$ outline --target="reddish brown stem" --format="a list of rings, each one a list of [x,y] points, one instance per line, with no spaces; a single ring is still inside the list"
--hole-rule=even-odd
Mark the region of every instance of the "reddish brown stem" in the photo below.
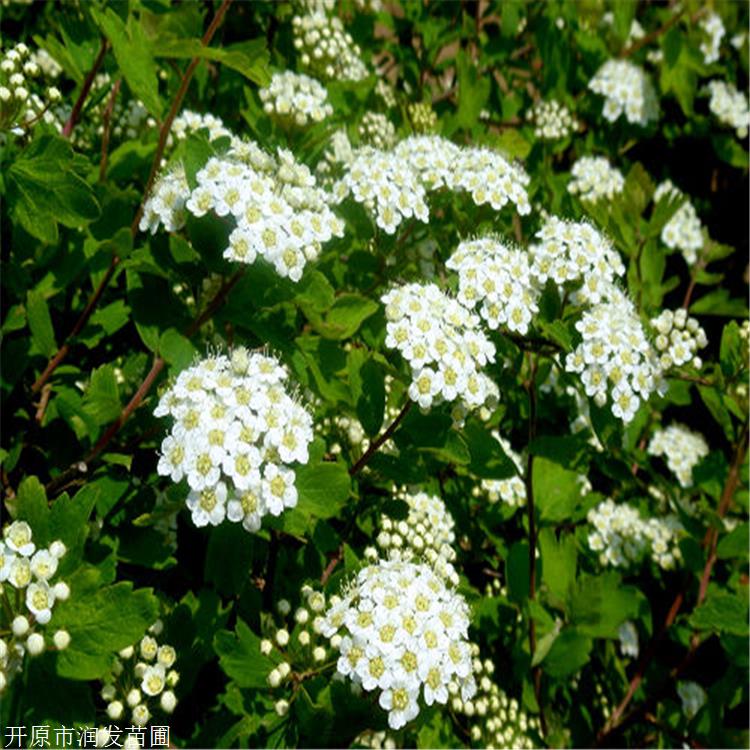
[[[114,85],[103,115],[103,130],[100,165],[99,176],[99,181],[104,182],[106,176],[107,164],[111,127],[111,120],[116,98],[121,86],[121,79],[118,79]]]
[[[157,148],[153,158],[150,172],[143,198],[131,225],[131,236],[136,236],[146,201],[159,168],[171,126],[183,100],[194,72],[201,59],[195,56],[191,61],[181,81],[180,86],[167,116],[161,126]],[[49,362],[46,368],[32,386],[32,393],[39,391],[70,351],[70,342],[82,329],[95,309],[102,295],[112,278],[120,259],[115,254],[101,282],[97,287],[85,308],[63,344]],[[232,0],[224,0],[221,5],[201,41],[203,46],[207,46],[210,42],[219,26]]]
[[[680,20],[685,11],[683,9],[678,12],[669,19],[660,27],[636,41],[622,52],[622,57],[629,57],[658,38],[665,33]]]
[[[361,457],[349,471],[350,476],[355,476],[368,462],[372,456],[380,447],[384,443],[390,438],[395,431],[412,406],[413,402],[409,398],[394,420],[384,432],[379,436],[375,440]]]
[[[91,69],[84,80],[80,93],[74,105],[70,115],[61,132],[62,136],[66,138],[70,137],[77,122],[86,99],[92,86],[97,73],[100,68],[109,46],[107,38],[102,38],[100,49]]]
[[[627,720],[623,718],[624,713],[641,683],[648,666],[655,655],[660,642],[677,617],[685,598],[685,591],[681,590],[676,596],[659,632],[654,638],[640,660],[623,699],[613,712],[604,727],[599,733],[597,743],[601,745],[603,741]],[[732,463],[721,496],[717,512],[718,518],[723,518],[732,501],[740,479],[740,471],[745,459],[748,437],[748,424],[746,423],[737,444]],[[719,533],[717,528],[712,527],[707,532],[703,540],[703,546],[708,549],[708,555],[700,581],[698,596],[696,602],[696,608],[704,601],[716,557],[716,549]],[[672,672],[671,678],[677,676],[691,661],[700,643],[700,639],[694,635],[688,654],[678,668]],[[627,716],[633,716],[638,712],[632,712]]]

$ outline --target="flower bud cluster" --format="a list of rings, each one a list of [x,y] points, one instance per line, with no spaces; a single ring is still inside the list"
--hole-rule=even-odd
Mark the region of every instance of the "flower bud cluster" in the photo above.
[[[148,724],[155,710],[171,715],[178,701],[173,690],[179,681],[180,674],[174,667],[177,657],[175,649],[170,645],[156,641],[163,631],[163,622],[157,619],[140,642],[122,649],[114,660],[110,676],[104,683],[100,692],[101,699],[107,704],[106,710],[109,720],[118,721],[127,715],[134,726],[142,727]]]
[[[529,734],[533,732],[539,735],[541,731],[539,721],[535,716],[529,716],[520,706],[516,698],[510,698],[498,685],[494,678],[494,664],[490,659],[480,660],[480,648],[472,642],[471,647],[473,676],[477,686],[477,691],[473,699],[464,700],[456,691],[451,691],[451,708],[457,713],[467,717],[471,740],[476,746],[490,748],[534,748],[539,745]]]
[[[691,431],[684,425],[677,423],[673,423],[668,428],[657,430],[654,434],[649,443],[647,451],[650,456],[665,456],[669,470],[675,475],[683,488],[691,487],[693,483],[692,473],[694,468],[709,452],[709,447],[704,437],[699,433]]]
[[[603,198],[610,200],[616,195],[622,193],[625,181],[621,172],[612,166],[606,157],[592,157],[586,156],[577,160],[572,167],[571,171],[572,179],[568,185],[568,190],[571,194],[578,195],[584,201],[596,202]]]
[[[702,360],[697,354],[698,349],[704,348],[708,342],[705,331],[695,318],[689,317],[686,310],[680,308],[674,311],[664,310],[658,317],[651,319],[651,325],[658,331],[654,343],[655,347],[660,354],[660,367],[665,371],[673,367],[678,367],[690,363],[699,370],[702,365]]]
[[[457,271],[459,275],[459,291],[457,299],[470,310],[480,304],[479,313],[493,331],[502,326],[523,335],[527,334],[532,317],[538,312],[539,289],[532,276],[529,254],[519,249],[511,247],[494,238],[488,237],[461,243],[446,264],[447,268]]]
[[[562,139],[567,137],[577,130],[578,123],[568,107],[556,100],[540,100],[533,105],[527,116],[528,120],[534,125],[534,134],[536,138],[549,141]]]
[[[250,264],[259,256],[271,263],[279,275],[299,282],[306,262],[316,258],[323,243],[343,234],[343,222],[334,215],[328,205],[329,195],[317,186],[309,169],[295,160],[290,151],[279,149],[275,157],[264,152],[254,143],[234,139],[230,149],[224,157],[212,157],[196,175],[198,185],[190,192],[182,167],[160,179],[146,203],[140,225],[141,231],[150,230],[153,234],[162,223],[168,231],[176,231],[184,225],[186,211],[199,218],[211,212],[234,221],[235,227],[229,235],[229,245],[224,252],[224,258]]]
[[[304,74],[299,74],[292,71],[278,73],[274,73],[268,86],[260,89],[259,94],[265,112],[279,120],[282,125],[289,126],[304,127],[310,122],[316,123],[321,122],[333,113],[333,108],[327,101],[327,92],[324,86],[316,80]]]
[[[19,43],[4,51],[0,60],[0,130],[11,130],[17,134],[41,120],[49,124],[60,125],[56,116],[50,107],[61,100],[60,90],[54,85],[47,87],[44,80],[45,72],[43,68],[31,53],[27,45],[23,43]]]
[[[571,282],[583,285],[575,292],[574,301],[580,297],[584,302],[595,304],[608,300],[615,293],[614,286],[615,277],[625,274],[624,264],[610,242],[589,223],[564,221],[551,215],[536,235],[539,242],[531,246],[530,251],[533,257],[532,272],[541,288],[549,278],[559,285]]]
[[[208,130],[209,136],[209,140],[213,141],[223,137],[227,137],[232,138],[232,133],[225,126],[222,119],[210,113],[203,115],[191,110],[184,110],[173,121],[170,134],[179,140],[183,140],[193,133],[197,132],[204,129]]]
[[[642,68],[626,60],[611,59],[605,62],[588,84],[589,89],[605,97],[603,112],[604,119],[614,123],[623,113],[629,123],[645,126],[652,120],[657,120],[659,115],[657,97],[652,83]]]
[[[382,101],[386,108],[393,109],[397,103],[396,95],[394,89],[387,81],[382,78],[379,78],[376,83],[374,92]]]
[[[393,124],[385,114],[369,111],[364,114],[358,128],[359,137],[362,143],[366,144],[378,149],[385,150],[391,149],[396,144],[396,132]]]
[[[351,747],[362,748],[367,748],[371,750],[395,750],[398,746],[395,738],[392,733],[386,730],[379,731],[368,729],[360,733],[351,744]]]
[[[482,479],[480,485],[475,487],[473,493],[476,497],[485,494],[490,503],[501,501],[514,508],[522,507],[526,501],[526,488],[522,478],[523,470],[521,456],[513,450],[509,441],[500,436],[497,431],[493,431],[492,436],[501,446],[504,452],[515,465],[518,474],[502,480],[494,479]]]
[[[322,80],[360,81],[368,76],[368,70],[361,58],[361,50],[354,42],[350,34],[346,32],[340,19],[336,16],[329,16],[319,10],[308,14],[294,16],[292,23],[295,49],[299,52],[301,66]]]
[[[448,588],[427,565],[401,561],[382,561],[362,569],[342,599],[332,600],[326,615],[322,633],[327,636],[344,633],[339,648],[338,672],[361,686],[365,691],[380,690],[379,705],[388,712],[388,724],[393,729],[399,729],[418,715],[420,694],[426,705],[446,704],[449,698],[449,685],[453,683],[463,699],[469,700],[476,692],[468,639],[469,609],[463,597]]]
[[[287,599],[280,599],[277,603],[277,611],[281,621],[281,625],[266,623],[266,637],[260,641],[260,650],[263,655],[269,657],[275,664],[267,676],[267,682],[272,689],[291,687],[290,675],[318,668],[335,656],[330,651],[340,643],[340,635],[337,641],[329,643],[329,638],[323,635],[324,623],[324,611],[327,605],[326,595],[306,584],[301,587],[300,604],[295,610]],[[288,703],[284,698],[276,702],[276,711],[282,716],[288,708]]]
[[[699,26],[701,30],[708,38],[700,44],[700,50],[704,57],[704,61],[707,65],[719,61],[720,53],[721,42],[725,34],[725,28],[721,18],[716,12],[711,12],[699,21]]]
[[[64,581],[53,581],[60,561],[66,553],[66,548],[62,541],[54,541],[46,548],[38,548],[34,542],[32,529],[27,522],[16,520],[3,529],[3,538],[0,542],[0,595],[4,600],[4,605],[0,611],[0,630],[7,633],[0,641],[0,695],[17,672],[21,671],[25,654],[35,657],[49,647],[59,650],[66,649],[70,642],[70,634],[64,630],[56,630],[50,639],[45,627],[50,622],[55,602],[67,600],[71,591]]]
[[[747,138],[750,127],[750,112],[747,94],[738,90],[732,83],[719,80],[709,81],[707,88],[710,94],[709,109],[721,123],[725,124],[736,130],[737,137],[743,140]]]
[[[589,511],[587,518],[594,528],[588,536],[588,543],[591,550],[599,553],[600,564],[621,567],[626,567],[641,560],[645,556],[650,555],[656,564],[666,570],[673,569],[682,556],[678,543],[679,536],[683,530],[676,516],[670,515],[660,518],[653,517],[644,521],[636,508],[626,504],[618,505],[608,498]]]
[[[409,508],[407,519],[393,520],[385,515],[381,515],[380,526],[382,530],[376,540],[378,546],[388,559],[428,563],[436,574],[448,585],[457,586],[460,579],[453,565],[456,555],[453,545],[455,541],[454,520],[441,498],[421,492],[413,494],[403,490],[395,494],[396,498],[405,501]]]
[[[186,502],[196,526],[219,525],[225,518],[242,524],[247,531],[257,531],[266,513],[276,516],[297,504],[294,465],[308,462],[308,447],[313,438],[312,417],[284,388],[289,374],[275,358],[237,347],[229,357],[222,355],[210,357],[183,371],[161,399],[154,413],[158,417],[170,415],[175,420],[171,432],[162,442],[158,473],[177,482],[186,477],[190,490]]]
[[[409,364],[412,372],[412,380],[408,394],[423,410],[441,402],[462,401],[469,408],[476,408],[499,397],[497,386],[479,369],[495,359],[495,347],[481,330],[478,317],[471,313],[456,300],[449,297],[434,284],[421,285],[414,283],[395,288],[382,297],[387,321],[386,347],[397,349]]]
[[[407,105],[407,114],[413,128],[416,133],[425,134],[434,132],[437,126],[437,115],[429,102],[412,102]]]
[[[697,261],[697,254],[703,247],[704,242],[700,220],[694,207],[690,201],[686,199],[664,226],[661,233],[661,239],[667,247],[680,250],[689,266]],[[669,180],[665,180],[657,186],[654,195],[655,202],[665,198],[670,199],[683,198],[684,194]]]
[[[30,52],[28,60],[37,66],[43,76],[53,79],[59,78],[63,71],[62,67],[52,55],[44,48],[38,48]]]

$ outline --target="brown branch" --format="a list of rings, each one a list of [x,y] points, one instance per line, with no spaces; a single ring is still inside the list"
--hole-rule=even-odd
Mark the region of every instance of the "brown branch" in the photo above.
[[[144,207],[159,168],[171,126],[183,100],[194,72],[201,59],[195,56],[191,61],[183,76],[180,86],[167,116],[160,129],[158,145],[153,158],[150,172],[144,194],[131,226],[131,233],[134,238],[137,234]],[[32,386],[32,393],[39,391],[70,351],[70,342],[82,329],[95,309],[104,291],[111,280],[120,261],[118,255],[113,255],[110,265],[87,305],[63,344],[49,362],[46,368]],[[232,0],[223,1],[201,41],[202,46],[207,46],[213,37]]]
[[[109,43],[106,37],[102,37],[100,49],[91,69],[84,80],[81,90],[72,110],[70,115],[61,132],[62,136],[66,138],[70,137],[77,122],[86,99],[92,86],[97,73],[103,61],[109,47]]]
[[[659,632],[652,640],[647,650],[641,658],[630,682],[625,696],[613,712],[597,738],[597,745],[601,746],[610,735],[625,724],[630,722],[647,708],[648,702],[642,707],[632,711],[623,718],[623,714],[641,683],[647,668],[654,656],[662,639],[677,617],[685,598],[684,588],[676,595]],[[746,423],[737,444],[732,463],[721,496],[717,512],[718,518],[723,518],[729,508],[740,480],[740,470],[745,459],[748,445],[748,424]],[[718,528],[710,527],[704,536],[703,545],[709,552],[700,581],[698,596],[695,607],[700,606],[705,599],[711,575],[716,559],[716,549],[719,533]],[[696,633],[691,640],[690,649],[680,665],[672,671],[666,684],[671,684],[674,680],[691,662],[700,643],[700,638]]]
[[[66,470],[49,482],[46,487],[47,493],[51,495],[66,485],[79,474],[87,472],[90,465],[103,451],[141,403],[151,388],[164,367],[165,362],[160,356],[156,356],[151,369],[129,402],[115,421],[109,427],[96,444],[83,460],[72,465]],[[222,305],[230,292],[244,274],[244,269],[240,269],[223,284],[204,312],[186,329],[185,336],[192,337],[204,323],[208,321]]]
[[[665,22],[662,26],[638,40],[628,47],[623,50],[621,54],[622,57],[628,57],[634,54],[639,50],[652,42],[668,31],[671,27],[675,25],[685,13],[684,8]]]
[[[111,127],[111,120],[116,98],[121,86],[122,79],[118,79],[114,85],[103,114],[103,129],[99,177],[99,182],[104,182],[106,176],[107,164]]]
[[[408,399],[395,419],[383,433],[377,437],[361,457],[349,471],[350,476],[355,476],[369,461],[372,456],[393,434],[403,419],[412,407],[413,402]]]
[[[337,550],[334,556],[331,558],[323,572],[320,581],[321,585],[325,585],[337,566],[343,558],[344,549],[343,542]]]
[[[35,416],[37,423],[41,424],[48,404],[51,393],[51,385],[49,384],[43,388],[37,410]]]

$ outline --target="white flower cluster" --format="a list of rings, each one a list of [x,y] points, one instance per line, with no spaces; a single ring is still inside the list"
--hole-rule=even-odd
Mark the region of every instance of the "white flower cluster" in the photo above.
[[[473,699],[465,700],[455,692],[452,696],[451,707],[457,713],[466,716],[469,721],[469,732],[472,741],[485,748],[506,748],[531,749],[537,747],[538,743],[528,733],[541,734],[539,719],[525,713],[515,698],[509,698],[493,679],[494,665],[490,659],[481,660],[479,647],[472,642],[471,647],[473,676],[477,685],[477,692]]]
[[[334,236],[343,236],[344,225],[328,207],[329,195],[317,186],[309,169],[296,161],[290,151],[279,149],[276,157],[269,155],[252,142],[235,141],[225,157],[212,157],[197,174],[197,187],[190,192],[183,170],[179,168],[159,180],[145,206],[139,229],[155,232],[161,223],[169,231],[176,231],[184,225],[186,211],[199,218],[212,210],[218,217],[231,217],[236,223],[223,256],[229,259],[250,264],[260,256],[272,264],[279,275],[298,282],[307,262],[316,258],[322,245]]]
[[[700,50],[704,56],[704,63],[709,64],[719,61],[720,51],[721,42],[725,34],[725,28],[721,18],[716,12],[712,12],[700,19],[699,27],[709,39],[700,43]]]
[[[149,629],[149,633],[143,637],[139,643],[122,649],[113,662],[111,675],[104,683],[100,693],[101,698],[107,705],[106,711],[110,720],[120,720],[129,709],[132,724],[141,728],[148,723],[156,706],[150,699],[159,698],[158,709],[170,715],[176,707],[177,699],[173,690],[179,680],[179,673],[173,668],[177,657],[175,649],[171,645],[158,643],[156,639],[163,632],[163,623],[158,619]]]
[[[603,198],[611,200],[615,195],[622,193],[625,181],[621,172],[612,166],[606,157],[592,157],[586,156],[577,160],[573,165],[571,171],[572,179],[568,185],[568,191],[572,194],[580,196],[581,200],[595,202]]]
[[[431,191],[444,187],[454,192],[467,191],[476,205],[490,204],[493,209],[499,211],[509,202],[514,203],[519,214],[526,215],[531,211],[526,188],[531,179],[521,167],[511,163],[498,152],[487,148],[458,146],[439,136],[412,136],[399,143],[395,150],[397,157],[407,162],[417,172],[426,188]]]
[[[51,620],[53,608],[56,602],[66,600],[70,594],[69,586],[63,581],[52,582],[60,561],[67,551],[62,541],[54,541],[46,548],[38,548],[33,541],[32,529],[26,521],[14,521],[3,529],[3,539],[0,543],[0,594],[4,603],[0,613],[0,631],[5,631],[0,639],[0,695],[15,675],[21,671],[25,654],[36,657],[46,649],[44,628]],[[64,630],[57,630],[51,638],[54,649],[62,650],[70,644],[70,634]],[[12,595],[9,586],[15,591]]]
[[[368,76],[368,70],[361,58],[361,50],[353,41],[351,35],[346,32],[340,19],[336,16],[328,16],[320,10],[300,16],[294,16],[292,22],[295,47],[299,53],[301,66],[310,71],[317,77],[326,80],[360,81]]]
[[[407,518],[399,521],[393,520],[385,515],[381,515],[380,526],[382,530],[376,538],[377,545],[389,559],[417,562],[424,561],[430,565],[435,573],[448,585],[458,586],[459,577],[452,563],[457,557],[452,545],[455,541],[454,521],[443,500],[438,497],[421,492],[414,494],[404,491],[396,493],[396,498],[403,500],[409,507]]]
[[[361,686],[365,691],[380,690],[379,705],[388,712],[388,724],[393,729],[399,729],[419,714],[419,693],[427,706],[447,703],[450,690],[459,691],[463,699],[470,699],[476,691],[468,640],[469,609],[463,597],[447,588],[427,565],[392,560],[380,562],[362,569],[342,599],[332,597],[322,632],[328,637],[344,632],[339,648],[338,672]]]
[[[22,134],[24,130],[41,120],[49,124],[59,125],[58,119],[49,107],[62,99],[60,92],[56,86],[45,87],[44,82],[36,79],[44,78],[44,70],[31,54],[28,46],[23,43],[19,43],[3,52],[0,62],[0,130],[11,130],[16,134]]]
[[[44,48],[39,48],[32,51],[29,55],[29,61],[37,65],[42,74],[48,78],[57,78],[63,73],[63,68],[51,54]]]
[[[595,529],[588,535],[588,543],[591,550],[599,553],[600,564],[622,567],[638,562],[645,556],[650,554],[655,562],[664,570],[672,569],[681,558],[681,552],[678,543],[678,537],[683,530],[676,516],[670,515],[660,518],[653,517],[644,521],[637,510],[628,504],[618,505],[608,498],[589,511],[587,518]]]
[[[223,137],[232,137],[232,133],[225,126],[222,119],[210,113],[202,114],[189,110],[184,110],[173,121],[170,134],[179,140],[183,140],[193,133],[205,129],[209,132],[209,140],[213,141]]]
[[[682,705],[682,709],[688,720],[692,720],[694,717],[707,702],[708,697],[706,692],[697,682],[691,681],[679,681],[676,689]]]
[[[387,321],[386,347],[397,349],[408,362],[412,371],[412,382],[409,388],[409,397],[425,410],[443,401],[462,401],[470,408],[481,407],[485,402],[496,400],[499,394],[495,383],[481,372],[480,368],[495,359],[495,347],[480,329],[478,316],[472,314],[456,300],[447,296],[434,284],[421,285],[414,283],[395,288],[382,297]]]
[[[154,413],[158,417],[170,415],[175,421],[170,434],[162,442],[158,473],[178,482],[185,477],[190,488],[187,501],[195,526],[218,525],[226,518],[242,525],[248,531],[257,531],[265,514],[277,516],[298,503],[293,464],[308,462],[308,447],[313,438],[312,417],[286,390],[287,371],[275,358],[237,347],[229,357],[221,355],[208,358],[180,373],[172,387],[162,396]]]
[[[470,310],[480,304],[479,313],[493,331],[502,326],[523,335],[527,333],[533,316],[538,312],[539,289],[532,276],[529,254],[524,251],[509,246],[494,238],[488,237],[460,243],[456,250],[446,263],[447,268],[457,271],[459,275],[459,287],[458,300]]]
[[[418,133],[431,133],[436,129],[438,118],[430,103],[426,102],[412,102],[407,105],[407,110],[408,116],[414,130]]]
[[[614,123],[623,113],[629,123],[645,126],[651,121],[658,119],[659,114],[657,97],[652,83],[642,68],[626,60],[611,59],[605,62],[588,84],[589,89],[605,97],[603,116],[609,121]]]
[[[358,132],[362,143],[366,144],[378,149],[385,150],[392,148],[395,144],[396,140],[396,132],[393,124],[385,114],[369,111],[364,114],[358,128]]]
[[[558,286],[570,282],[584,282],[573,299],[580,297],[583,301],[595,304],[609,299],[613,294],[615,277],[624,275],[625,269],[619,255],[608,240],[589,224],[585,222],[570,222],[551,216],[536,235],[539,241],[530,248],[533,258],[532,272],[541,287],[550,277]]]
[[[747,138],[750,127],[750,111],[747,94],[740,91],[731,83],[718,80],[708,82],[708,90],[710,94],[709,107],[711,111],[721,123],[725,124],[736,130],[737,137],[743,140]]]
[[[624,294],[613,289],[610,301],[593,306],[576,324],[576,329],[582,334],[582,341],[573,352],[567,355],[565,365],[566,371],[579,373],[586,393],[601,407],[607,402],[608,390],[611,400],[611,412],[625,423],[633,419],[642,399],[647,400],[653,391],[662,387],[662,377],[657,357],[646,336],[634,306]]]
[[[333,108],[327,101],[327,91],[320,82],[304,74],[299,74],[292,71],[278,73],[274,73],[268,86],[260,89],[259,94],[265,113],[276,117],[282,124],[304,127],[310,122],[317,123],[322,121],[333,113]]]
[[[667,370],[673,367],[679,367],[690,362],[698,370],[702,365],[702,360],[697,354],[697,350],[705,347],[708,341],[704,330],[695,318],[689,317],[686,310],[680,308],[675,311],[665,310],[657,317],[651,320],[651,324],[656,330],[658,334],[655,340],[654,344],[660,355],[660,363],[662,370]]]
[[[480,485],[474,488],[475,497],[484,493],[491,504],[501,501],[514,508],[522,507],[526,502],[526,488],[522,476],[524,472],[520,455],[513,450],[509,441],[501,437],[497,431],[492,431],[493,438],[499,442],[504,452],[513,462],[519,474],[502,480],[492,479],[482,479]]]
[[[562,139],[567,137],[577,130],[578,123],[568,107],[556,100],[540,100],[533,105],[526,118],[534,125],[534,134],[536,138],[549,141]]]
[[[362,748],[368,748],[371,750],[394,750],[398,747],[395,737],[389,732],[385,730],[379,731],[368,729],[360,733],[352,742],[351,747]]]
[[[709,452],[709,447],[704,437],[699,433],[691,431],[684,425],[677,423],[673,423],[668,428],[657,430],[654,434],[649,443],[647,451],[650,456],[665,456],[669,470],[674,473],[683,488],[691,487],[693,483],[692,473],[694,468]]]
[[[302,673],[312,668],[318,667],[331,657],[331,648],[337,648],[341,641],[341,637],[334,636],[330,644],[322,634],[325,627],[324,611],[327,605],[326,595],[306,584],[301,587],[301,604],[294,611],[288,599],[280,599],[277,603],[277,610],[282,619],[282,625],[278,629],[274,624],[272,633],[260,641],[260,651],[264,655],[272,658],[276,663],[267,676],[267,682],[272,689],[283,688],[290,688],[292,684],[290,677],[293,673]],[[289,701],[280,697],[275,704],[276,714],[285,715],[289,707]]]
[[[704,242],[700,220],[694,207],[690,201],[686,199],[664,226],[661,233],[662,242],[670,248],[680,250],[689,266],[697,261],[697,254],[703,247]],[[663,198],[674,199],[684,197],[684,194],[668,179],[659,184],[654,193],[654,201],[657,202]]]
[[[618,636],[620,648],[622,655],[637,658],[639,654],[639,645],[638,632],[633,622],[628,620],[622,623],[618,629]]]
[[[413,217],[427,223],[429,216],[429,212],[425,199],[425,190],[414,171],[394,153],[368,147],[358,149],[344,176],[334,187],[334,193],[339,202],[351,194],[355,201],[363,204],[375,215],[377,225],[388,234],[393,234],[404,219]]]

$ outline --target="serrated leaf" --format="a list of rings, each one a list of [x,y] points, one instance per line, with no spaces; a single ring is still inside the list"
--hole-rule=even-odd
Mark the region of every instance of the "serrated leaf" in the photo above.
[[[268,686],[267,679],[269,673],[275,666],[275,662],[260,652],[260,639],[242,620],[238,620],[234,634],[228,631],[219,631],[214,638],[214,649],[218,655],[221,668],[240,688],[263,688]]]
[[[711,592],[707,598],[693,613],[689,619],[691,626],[698,630],[709,630],[734,634],[740,636],[747,636],[749,631],[748,624],[748,601],[746,595],[741,596],[720,592]]]
[[[323,462],[318,464],[301,466],[296,471],[296,486],[298,494],[298,509],[314,517],[325,519],[337,515],[348,499],[350,494],[351,481],[348,473],[343,464],[330,462]]]

